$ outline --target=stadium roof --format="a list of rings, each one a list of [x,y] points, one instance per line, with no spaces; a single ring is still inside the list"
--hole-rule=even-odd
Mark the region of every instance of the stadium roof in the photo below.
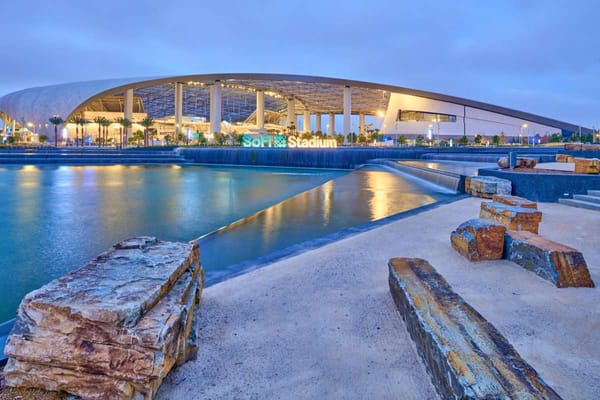
[[[83,111],[102,111],[111,108],[109,98],[114,98],[112,103],[121,101],[126,89],[134,89],[134,97],[141,99],[141,106],[152,118],[161,118],[174,114],[174,87],[177,82],[184,83],[183,115],[209,117],[209,85],[217,81],[222,83],[223,119],[232,122],[243,121],[254,112],[256,105],[256,90],[265,91],[265,109],[280,112],[287,109],[287,99],[295,99],[295,112],[300,113],[307,110],[313,113],[342,113],[344,87],[349,86],[352,92],[352,113],[372,115],[387,109],[390,93],[402,93],[467,106],[575,132],[581,127],[576,125],[524,112],[480,102],[437,93],[383,84],[324,77],[296,75],[247,73],[225,73],[143,78],[114,79],[69,83],[26,89],[8,94],[0,98],[0,110],[20,123],[31,122],[42,125],[47,124],[49,116],[60,115],[66,120]],[[586,132],[591,130],[582,128]]]

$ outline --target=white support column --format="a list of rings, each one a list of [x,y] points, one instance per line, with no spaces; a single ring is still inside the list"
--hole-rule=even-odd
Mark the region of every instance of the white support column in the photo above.
[[[334,136],[335,134],[335,114],[333,113],[329,113],[329,118],[328,135],[330,136]]]
[[[291,98],[289,98],[287,102],[288,109],[287,111],[286,126],[284,127],[288,128],[292,123],[297,130],[297,123],[295,111],[295,99]]]
[[[303,113],[303,132],[311,132],[310,125],[310,112],[307,110],[306,109]]]
[[[256,92],[256,126],[259,131],[264,131],[264,92],[260,90]]]
[[[133,111],[133,89],[128,89],[125,91],[124,108],[124,118],[130,121],[132,121]],[[127,138],[130,136],[129,128],[124,128],[124,137]],[[126,146],[126,143],[123,143],[123,146]]]
[[[365,115],[364,113],[360,113],[359,116],[359,134],[365,134]]]
[[[316,116],[315,131],[319,131],[322,132],[322,114],[320,113],[316,113],[315,118]]]
[[[175,85],[174,104],[175,131],[176,138],[182,131],[182,113],[183,91],[183,84],[176,81]]]
[[[215,133],[220,132],[221,126],[221,106],[222,108],[221,99],[221,91],[222,85],[220,81],[215,81],[210,90],[210,117],[211,133]]]
[[[352,129],[351,118],[351,88],[345,85],[343,93],[343,133],[345,137],[350,133]]]

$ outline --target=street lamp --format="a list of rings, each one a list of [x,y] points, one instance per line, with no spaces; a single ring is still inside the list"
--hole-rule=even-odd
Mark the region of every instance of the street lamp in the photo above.
[[[519,134],[520,139],[520,143],[522,146],[523,142],[522,144],[523,131],[528,127],[528,124],[524,123],[523,123],[521,127],[520,136]]]

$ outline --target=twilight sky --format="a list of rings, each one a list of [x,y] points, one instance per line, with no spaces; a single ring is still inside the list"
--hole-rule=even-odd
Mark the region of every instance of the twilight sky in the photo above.
[[[71,0],[9,0],[3,6],[0,28],[0,95],[25,88],[67,82],[112,78],[232,72],[263,72],[317,75],[383,83],[438,92],[486,102],[590,127],[600,127],[600,0],[503,0],[499,1],[423,0],[352,0],[342,1],[314,0],[210,1]]]

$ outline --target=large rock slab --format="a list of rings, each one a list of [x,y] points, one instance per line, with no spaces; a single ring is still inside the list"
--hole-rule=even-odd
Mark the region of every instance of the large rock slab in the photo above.
[[[140,237],[121,242],[82,268],[72,272],[27,295],[21,303],[15,324],[4,351],[10,357],[4,371],[7,385],[65,391],[89,399],[104,398],[129,399],[134,397],[151,399],[164,378],[173,367],[195,357],[196,353],[194,314],[200,298],[205,276],[199,262],[199,246],[186,243],[163,242],[154,238]]]
[[[596,158],[589,159],[585,158],[574,158],[574,172],[581,174],[599,174],[600,168],[599,160]]]
[[[545,383],[535,370],[523,359],[497,329],[460,297],[426,260],[414,258],[394,258],[389,261],[389,285],[392,296],[431,378],[441,398],[446,399],[560,399],[559,395]]]
[[[537,160],[533,158],[525,157],[517,157],[515,167],[522,168],[534,168],[537,164]],[[510,168],[509,157],[500,157],[497,162],[498,166],[502,168]]]
[[[565,144],[564,145],[564,149],[574,151],[572,150],[581,151],[595,151],[600,150],[600,144],[594,144],[572,143],[567,143]]]
[[[525,208],[534,209],[532,210],[537,210],[537,203],[535,202],[519,196],[503,195],[495,195],[492,197],[492,201],[498,203]]]
[[[488,219],[472,219],[461,224],[456,230],[451,233],[451,244],[454,249],[471,261],[489,260],[502,259],[504,247],[504,236],[506,229],[504,225],[496,221]]]
[[[539,224],[542,219],[542,213],[534,209],[515,206],[494,202],[484,202],[481,203],[480,214],[480,218],[493,219],[503,224],[507,229],[516,230],[526,230],[537,234],[539,231]]]
[[[535,273],[541,277],[552,282],[559,288],[570,287],[594,287],[587,265],[583,256],[578,250],[550,240],[533,233],[525,231],[517,231],[507,230],[505,237],[505,258]]]
[[[568,154],[559,154],[557,153],[555,157],[555,161],[557,162],[568,163],[572,163],[573,161],[573,156]]]
[[[473,196],[485,198],[492,198],[494,194],[510,195],[512,191],[512,183],[508,180],[500,178],[488,176],[473,176],[465,178],[465,192]]]

